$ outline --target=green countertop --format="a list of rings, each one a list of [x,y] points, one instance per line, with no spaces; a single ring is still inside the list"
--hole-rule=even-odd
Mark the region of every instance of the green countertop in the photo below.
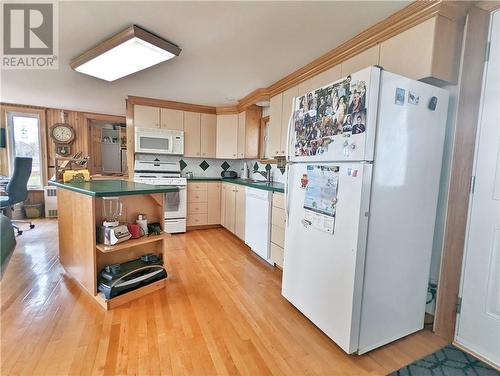
[[[220,181],[224,180],[220,177],[191,177],[186,179],[188,180],[186,181]]]
[[[275,192],[284,193],[284,183],[273,182],[269,183],[264,181],[260,182],[256,182],[249,180],[237,178],[238,179],[225,179],[214,177],[195,177],[186,179],[189,181],[222,181],[235,184],[241,185],[263,190]]]
[[[133,182],[125,180],[114,180],[92,180],[88,182],[76,183],[65,183],[54,181],[49,181],[49,184],[61,188],[66,189],[87,195],[97,197],[107,197],[131,195],[135,195],[170,192],[177,192],[179,188],[168,186],[158,186]]]

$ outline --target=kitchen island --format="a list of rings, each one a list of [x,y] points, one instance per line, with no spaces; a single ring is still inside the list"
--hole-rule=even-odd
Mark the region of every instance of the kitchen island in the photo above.
[[[166,186],[156,186],[131,182],[123,180],[98,180],[89,182],[73,183],[65,183],[50,181],[49,185],[57,186],[59,245],[59,256],[60,262],[70,276],[91,296],[105,309],[110,309],[151,292],[164,287],[166,280],[160,280],[107,300],[97,289],[99,272],[107,265],[125,262],[139,257],[147,253],[155,253],[165,259],[166,240],[169,235],[164,232],[165,193],[178,191],[176,187]],[[137,239],[132,239],[113,245],[99,244],[96,239],[96,229],[101,226],[104,219],[102,211],[104,197],[119,197],[123,205],[120,222],[129,223],[134,223],[139,214],[146,214],[149,223],[159,222],[162,232],[158,235],[143,236]]]

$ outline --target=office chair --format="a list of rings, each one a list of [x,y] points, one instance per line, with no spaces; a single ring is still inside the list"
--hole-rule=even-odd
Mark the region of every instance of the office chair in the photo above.
[[[20,157],[16,157],[14,161],[14,169],[10,180],[6,187],[7,196],[0,196],[0,208],[5,209],[11,207],[16,204],[26,200],[28,192],[27,185],[32,169],[32,158]],[[36,227],[31,221],[23,220],[12,220],[12,226],[17,230],[17,234],[21,235],[23,231],[15,224],[22,223],[29,223],[30,229]]]

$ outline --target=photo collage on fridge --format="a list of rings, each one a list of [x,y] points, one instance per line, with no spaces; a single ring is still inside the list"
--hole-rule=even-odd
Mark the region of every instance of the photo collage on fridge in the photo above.
[[[293,118],[295,134],[295,156],[311,156],[320,155],[328,151],[328,147],[334,140],[335,136],[340,135],[347,137],[364,133],[366,128],[366,82],[361,80],[355,81],[349,76],[342,81],[323,87],[298,98],[297,99]]]

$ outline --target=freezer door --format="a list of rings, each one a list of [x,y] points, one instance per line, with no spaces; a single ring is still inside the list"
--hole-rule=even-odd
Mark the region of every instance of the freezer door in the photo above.
[[[438,196],[448,107],[448,94],[445,90],[382,71],[379,117],[371,193],[370,218],[367,247],[359,352],[363,353],[423,328]]]
[[[290,165],[288,173],[288,189],[285,203],[288,217],[285,240],[282,292],[283,296],[287,299],[345,351],[351,353],[357,351],[361,294],[363,274],[370,183],[372,166],[368,163],[345,163],[325,164],[327,166],[339,166],[338,183],[334,230],[332,235],[308,223],[306,211],[303,206],[306,201],[306,189],[301,188],[304,184],[304,175],[308,173],[307,167],[318,165],[301,163]]]
[[[348,161],[356,161],[373,160],[378,100],[380,68],[376,67],[369,67],[333,83],[300,96],[294,99],[294,109],[289,124],[287,158],[291,162]]]

